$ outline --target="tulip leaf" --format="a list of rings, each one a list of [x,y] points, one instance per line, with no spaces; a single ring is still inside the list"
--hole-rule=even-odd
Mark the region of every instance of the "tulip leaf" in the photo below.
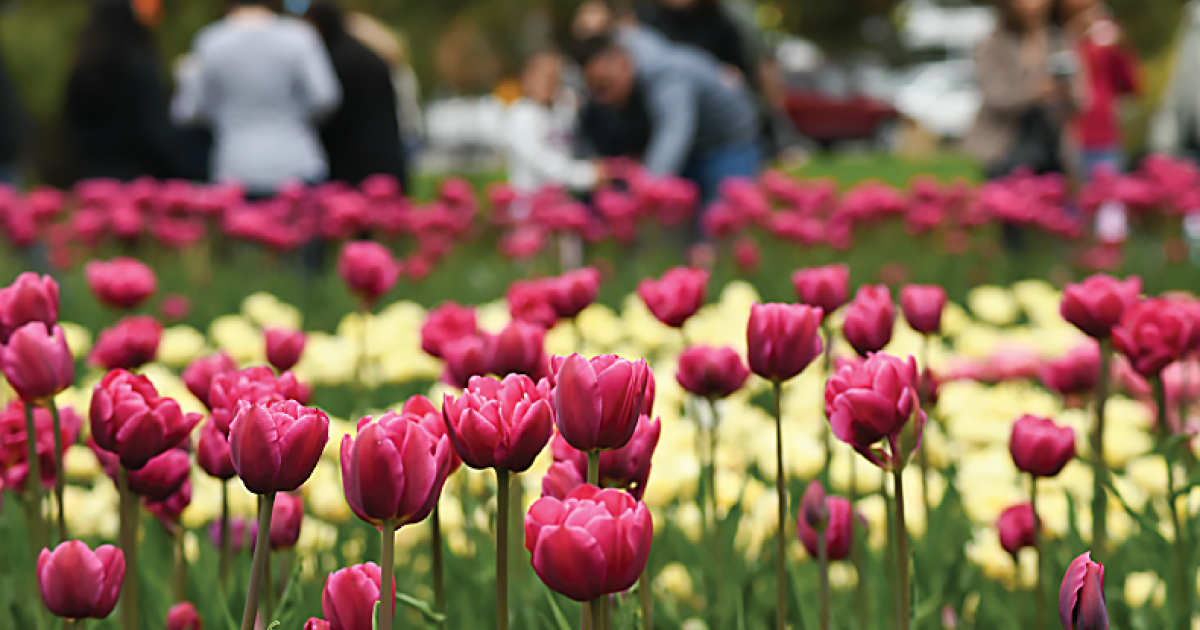
[[[274,628],[281,625],[280,621],[276,620],[277,621],[273,621],[268,625],[267,630],[274,630]]]
[[[440,624],[445,621],[445,615],[434,610],[433,606],[428,602],[402,592],[397,592],[396,599],[397,603],[411,608],[419,612],[426,621]]]
[[[300,562],[293,562],[292,570],[285,587],[279,604],[276,610],[276,622],[288,628],[299,624],[289,623],[296,610],[301,607],[302,589],[299,583],[302,565]]]
[[[371,623],[372,630],[378,630],[378,619],[379,601],[377,600],[372,608]]]
[[[554,615],[554,620],[558,630],[574,630],[568,622],[551,591],[547,588],[543,587],[543,591],[550,606],[552,614]]]

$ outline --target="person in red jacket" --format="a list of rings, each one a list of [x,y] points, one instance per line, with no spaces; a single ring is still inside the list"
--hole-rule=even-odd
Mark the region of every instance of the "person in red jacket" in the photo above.
[[[1121,29],[1101,0],[1062,0],[1062,24],[1074,45],[1080,64],[1080,71],[1077,75],[1082,98],[1078,112],[1072,124],[1073,137],[1080,151],[1081,178],[1091,180],[1097,168],[1109,168],[1115,171],[1121,171],[1123,157],[1117,100],[1123,95],[1136,94],[1140,88],[1140,66],[1137,56],[1125,39]]]

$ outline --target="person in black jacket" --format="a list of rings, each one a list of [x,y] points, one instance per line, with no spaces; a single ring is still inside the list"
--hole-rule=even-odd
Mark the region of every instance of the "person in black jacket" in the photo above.
[[[129,0],[95,0],[89,22],[85,28],[76,62],[69,79],[64,110],[66,130],[75,158],[76,174],[80,179],[106,177],[127,181],[146,176],[165,178],[186,176],[181,165],[177,132],[169,120],[166,90],[160,76],[159,60],[148,29],[138,20]]]
[[[342,90],[341,107],[324,121],[320,129],[321,137],[329,163],[329,180],[358,185],[369,176],[376,174],[392,175],[401,182],[402,189],[406,190],[406,170],[403,158],[394,87],[389,67],[381,58],[347,32],[342,11],[330,0],[316,0],[306,15],[318,30],[326,45]]]
[[[637,16],[642,23],[662,33],[667,39],[680,44],[690,45],[711,55],[728,70],[736,70],[742,80],[754,86],[757,78],[746,52],[741,31],[725,9],[718,0],[655,0],[637,5]]]

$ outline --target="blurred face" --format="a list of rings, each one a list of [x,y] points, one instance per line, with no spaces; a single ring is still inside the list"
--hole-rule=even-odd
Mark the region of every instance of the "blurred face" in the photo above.
[[[585,76],[592,98],[600,104],[612,107],[620,107],[625,105],[633,88],[634,70],[631,59],[624,51],[612,49],[591,59],[585,68]]]
[[[572,24],[572,34],[576,39],[584,40],[607,32],[613,21],[613,17],[607,6],[602,2],[594,0],[588,0],[579,6]]]
[[[1010,0],[1015,15],[1024,30],[1028,31],[1042,28],[1048,23],[1051,4],[1050,0]]]
[[[560,86],[561,60],[556,54],[540,54],[531,59],[527,65],[523,76],[522,87],[526,97],[536,102],[547,105],[552,104]]]

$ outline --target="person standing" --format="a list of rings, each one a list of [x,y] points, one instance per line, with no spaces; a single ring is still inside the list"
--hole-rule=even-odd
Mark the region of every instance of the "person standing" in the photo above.
[[[234,0],[227,17],[203,29],[196,37],[190,58],[180,73],[180,84],[173,108],[177,121],[210,124],[214,135],[212,179],[240,183],[252,196],[269,196],[287,182],[320,182],[328,176],[328,167],[317,129],[318,122],[339,105],[341,91],[328,54],[314,28],[300,20],[275,14],[264,0]]]
[[[369,48],[347,32],[342,11],[329,0],[316,0],[308,9],[307,18],[317,29],[326,45],[341,87],[342,99],[340,107],[321,124],[320,135],[329,159],[329,179],[357,185],[372,174],[387,174],[401,180],[405,172],[395,93],[390,70],[385,62]]]
[[[149,30],[138,18],[129,0],[96,0],[83,33],[75,64],[69,76],[64,107],[65,128],[74,159],[75,175],[78,179],[109,178],[127,181],[146,176],[165,178],[186,176],[180,158],[179,136],[169,120],[166,88],[159,74],[159,59],[152,42]]]

